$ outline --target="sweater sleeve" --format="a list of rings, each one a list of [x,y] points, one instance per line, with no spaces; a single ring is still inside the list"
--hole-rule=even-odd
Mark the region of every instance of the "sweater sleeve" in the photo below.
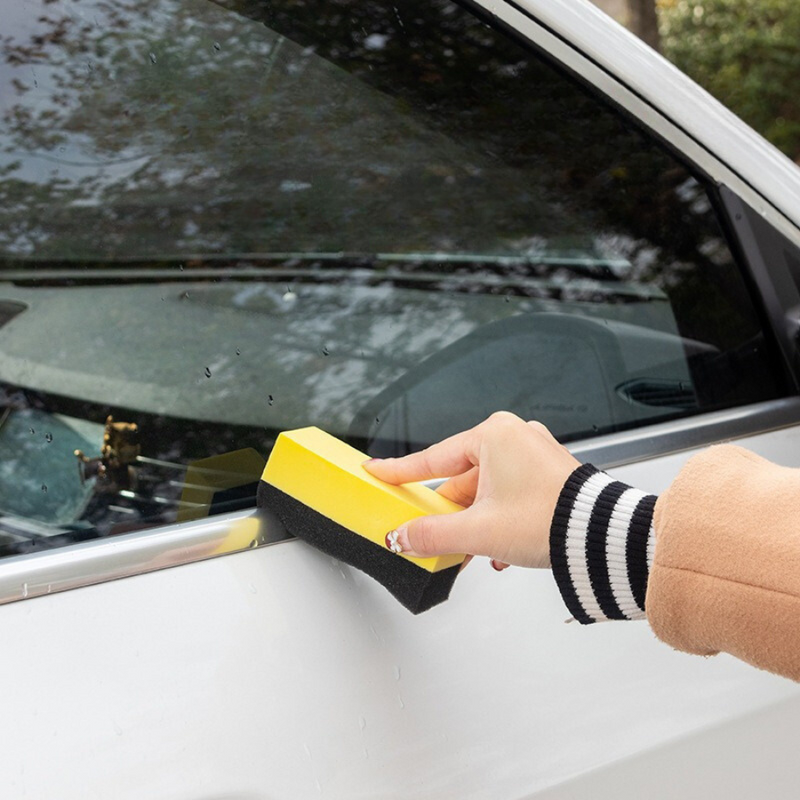
[[[624,485],[586,463],[574,471],[562,489],[553,518],[550,537],[551,560],[556,581],[568,608],[580,623],[646,617],[657,637],[678,650],[708,656],[725,651],[757,667],[800,681],[800,470],[778,466],[738,446],[715,446],[690,459],[667,491],[657,499]]]
[[[584,624],[607,620],[638,619],[645,617],[646,588],[653,557],[654,540],[652,522],[656,496],[648,495],[612,478],[589,464],[584,464],[575,470],[567,480],[560,494],[553,517],[550,535],[550,553],[554,576],[565,603],[575,619]]]
[[[648,618],[656,636],[679,650],[707,656],[723,651],[762,668],[800,681],[800,470],[777,466],[740,447],[725,445],[710,448],[690,460],[656,504],[654,519],[657,541],[646,597]]]

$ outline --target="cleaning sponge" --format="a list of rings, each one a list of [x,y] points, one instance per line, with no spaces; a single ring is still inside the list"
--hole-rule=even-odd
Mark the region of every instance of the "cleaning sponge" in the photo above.
[[[372,476],[361,466],[368,456],[314,426],[279,434],[258,487],[258,506],[270,509],[283,523],[288,531],[325,552],[363,571],[380,582],[404,605],[416,614],[446,600],[465,556],[460,554],[420,558],[391,553],[385,546],[385,534],[411,519],[432,514],[457,512],[463,508],[421,484],[389,485]]]

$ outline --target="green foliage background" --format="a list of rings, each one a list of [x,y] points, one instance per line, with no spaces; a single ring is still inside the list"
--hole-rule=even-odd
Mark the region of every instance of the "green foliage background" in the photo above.
[[[800,162],[800,1],[796,0],[658,0],[663,52],[669,59],[795,161]]]

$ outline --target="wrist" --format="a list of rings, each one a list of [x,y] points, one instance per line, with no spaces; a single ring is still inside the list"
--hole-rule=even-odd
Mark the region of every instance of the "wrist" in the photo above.
[[[645,617],[645,597],[654,544],[652,517],[656,498],[614,479],[589,464],[584,464],[573,471],[563,486],[553,515],[550,532],[550,555],[554,576],[565,603],[576,620],[585,624],[612,619],[636,619]]]

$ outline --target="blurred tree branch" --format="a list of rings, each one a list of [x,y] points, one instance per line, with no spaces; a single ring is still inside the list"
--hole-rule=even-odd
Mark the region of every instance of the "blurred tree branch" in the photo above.
[[[660,52],[660,39],[658,21],[656,9],[656,0],[627,0],[628,22],[629,29],[654,49]]]

